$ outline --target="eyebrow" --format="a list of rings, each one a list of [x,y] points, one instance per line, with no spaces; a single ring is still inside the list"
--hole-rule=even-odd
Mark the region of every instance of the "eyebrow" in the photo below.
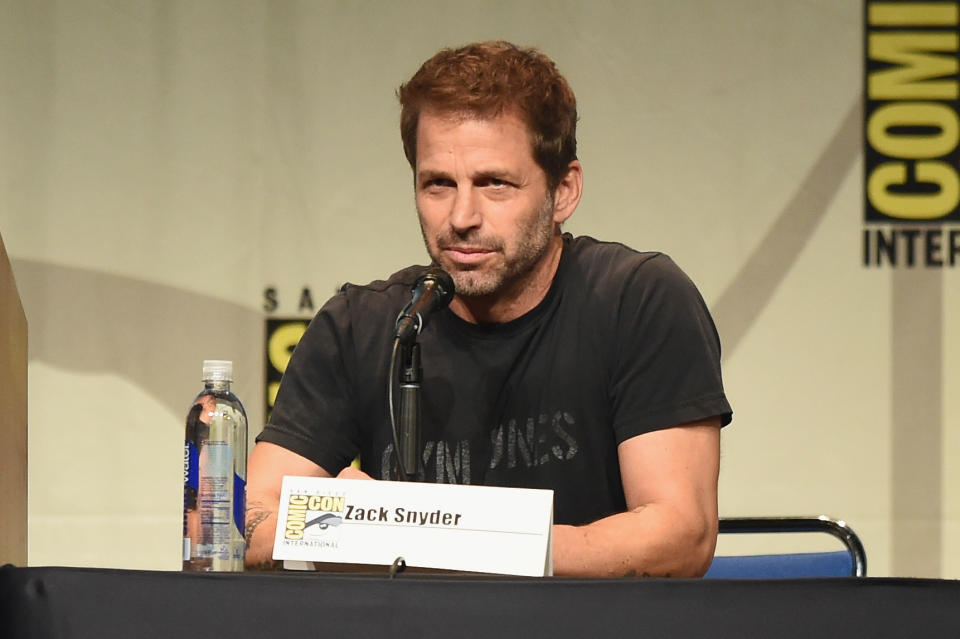
[[[437,170],[425,170],[417,172],[417,182],[427,182],[439,179],[452,179],[448,173]]]
[[[511,182],[517,182],[519,178],[506,169],[486,169],[478,171],[470,176],[471,180],[492,179],[496,179]],[[423,183],[439,179],[451,180],[455,179],[447,172],[438,170],[425,169],[417,173],[418,182]]]
[[[489,179],[491,178],[510,182],[514,182],[518,181],[518,177],[512,174],[510,171],[502,169],[493,169],[480,171],[472,179],[484,178]]]

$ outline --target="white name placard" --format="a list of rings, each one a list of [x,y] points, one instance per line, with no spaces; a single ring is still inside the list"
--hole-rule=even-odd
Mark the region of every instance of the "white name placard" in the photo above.
[[[273,559],[297,562],[328,562],[390,566],[398,557],[403,557],[408,566],[512,575],[539,576],[552,574],[553,491],[547,490],[287,476],[283,479]]]

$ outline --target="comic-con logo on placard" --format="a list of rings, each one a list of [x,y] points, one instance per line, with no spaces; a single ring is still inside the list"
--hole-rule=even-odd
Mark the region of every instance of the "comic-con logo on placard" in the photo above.
[[[291,494],[288,499],[286,518],[284,525],[284,542],[299,545],[329,547],[336,548],[339,540],[339,529],[344,520],[345,500],[344,495],[321,495]]]
[[[958,2],[900,2],[867,0],[864,5],[865,34],[864,45],[864,217],[862,256],[864,266],[921,267],[953,267],[960,261],[960,86],[958,79],[960,40]]]

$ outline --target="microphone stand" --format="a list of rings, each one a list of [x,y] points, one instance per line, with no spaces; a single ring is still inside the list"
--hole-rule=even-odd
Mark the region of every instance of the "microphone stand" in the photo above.
[[[401,311],[396,320],[388,383],[389,406],[392,432],[398,469],[398,480],[416,481],[419,476],[421,443],[421,392],[422,372],[419,345],[416,340],[430,313],[444,308],[449,304],[455,293],[455,286],[451,276],[438,266],[431,266],[419,277],[412,288],[412,299]],[[399,405],[395,411],[394,394],[395,383],[399,390]]]
[[[421,393],[422,371],[420,356],[420,347],[416,340],[416,332],[411,339],[400,341],[399,404],[398,426],[399,432],[399,447],[398,456],[401,460],[398,471],[405,473],[407,481],[416,481],[419,467],[420,436],[421,426]]]

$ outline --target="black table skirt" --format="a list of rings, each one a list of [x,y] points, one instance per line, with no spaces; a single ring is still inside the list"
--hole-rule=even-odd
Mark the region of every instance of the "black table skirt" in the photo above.
[[[4,568],[0,569],[0,637],[58,638],[167,637],[359,638],[364,637],[588,637],[806,637],[960,637],[960,581],[914,579],[698,580],[612,580],[499,578],[405,575],[390,579],[385,576],[300,573],[205,574],[66,568]]]

